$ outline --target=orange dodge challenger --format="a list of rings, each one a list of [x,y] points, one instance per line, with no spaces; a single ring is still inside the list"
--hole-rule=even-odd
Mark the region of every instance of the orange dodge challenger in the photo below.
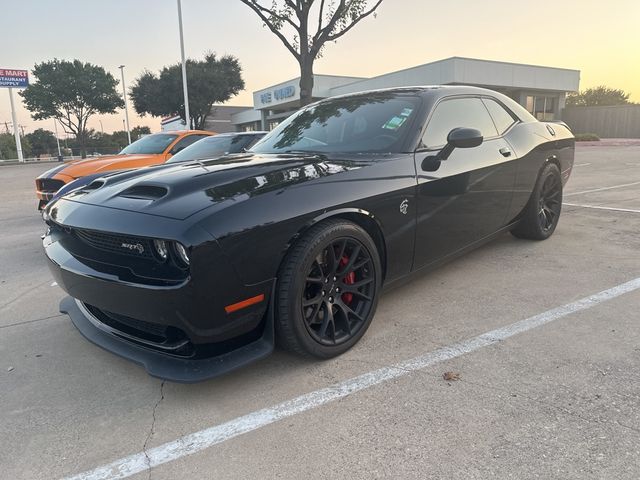
[[[215,132],[195,130],[186,130],[184,131],[168,131],[145,136],[134,142],[125,148],[117,155],[73,161],[56,167],[45,172],[36,178],[36,192],[38,200],[38,210],[42,209],[60,188],[71,181],[84,176],[103,171],[139,168],[162,163],[178,152],[205,137],[215,135]]]

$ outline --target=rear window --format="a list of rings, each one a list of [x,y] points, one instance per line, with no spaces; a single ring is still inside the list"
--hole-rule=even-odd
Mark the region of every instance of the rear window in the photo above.
[[[513,117],[504,107],[494,100],[489,98],[484,98],[482,99],[488,110],[494,122],[499,134],[501,135],[507,130],[515,123],[515,119]]]

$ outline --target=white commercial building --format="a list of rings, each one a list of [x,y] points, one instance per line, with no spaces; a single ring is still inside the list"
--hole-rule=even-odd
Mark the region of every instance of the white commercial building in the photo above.
[[[564,106],[567,93],[578,91],[580,76],[579,70],[455,57],[369,78],[322,75],[314,75],[313,99],[317,99],[368,90],[394,87],[428,85],[470,85],[483,87],[498,91],[516,100],[540,120],[558,119]],[[299,77],[253,92],[253,107],[231,114],[231,122],[236,130],[269,130],[300,107],[299,81]]]

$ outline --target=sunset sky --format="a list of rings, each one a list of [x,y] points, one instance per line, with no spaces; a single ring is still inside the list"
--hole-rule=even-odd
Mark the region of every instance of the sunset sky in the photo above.
[[[580,89],[603,84],[630,92],[632,101],[640,102],[640,0],[541,0],[531,1],[505,0],[459,0],[454,2],[429,0],[384,0],[376,18],[368,18],[352,30],[336,44],[329,45],[315,67],[316,73],[369,77],[453,56],[458,56],[577,69],[581,71]],[[179,59],[176,0],[112,0],[108,1],[64,0],[24,0],[20,2],[0,0],[0,21],[3,39],[0,55],[0,68],[31,69],[35,63],[54,58],[77,59],[101,65],[119,79],[118,65],[124,64],[128,86],[145,68],[154,71]],[[251,92],[297,76],[297,65],[291,55],[250,10],[237,0],[182,0],[186,52],[189,57],[201,58],[206,51],[237,55],[243,67],[246,90],[230,101],[231,105],[252,105]],[[122,128],[123,111],[115,115],[92,117],[88,126],[100,131],[100,119],[106,132]],[[53,121],[35,122],[20,104],[18,120],[27,133],[39,127],[53,130]],[[0,89],[0,131],[11,119],[7,89]],[[148,125],[154,131],[159,130],[159,119],[150,117],[139,118],[130,106],[131,126]]]

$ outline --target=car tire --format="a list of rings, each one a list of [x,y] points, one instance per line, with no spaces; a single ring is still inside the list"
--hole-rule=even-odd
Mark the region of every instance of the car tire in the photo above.
[[[353,223],[342,219],[330,219],[322,222],[310,228],[294,245],[284,260],[279,273],[276,302],[276,338],[279,346],[301,355],[319,358],[330,358],[340,355],[357,343],[367,330],[375,314],[381,283],[381,263],[375,243],[365,230]]]
[[[556,229],[560,216],[562,204],[562,181],[560,171],[557,165],[553,163],[548,163],[543,168],[538,178],[530,199],[517,226],[510,231],[515,237],[536,240],[544,240],[550,237]]]

